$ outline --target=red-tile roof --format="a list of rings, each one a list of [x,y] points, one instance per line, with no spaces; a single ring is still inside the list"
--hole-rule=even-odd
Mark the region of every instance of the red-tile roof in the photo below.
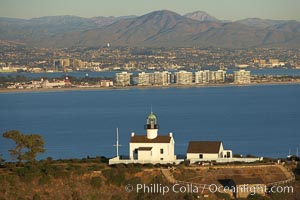
[[[152,139],[148,139],[146,135],[134,135],[132,138],[131,136],[130,143],[170,143],[171,139],[172,138],[168,135],[162,135],[155,137],[157,138]]]

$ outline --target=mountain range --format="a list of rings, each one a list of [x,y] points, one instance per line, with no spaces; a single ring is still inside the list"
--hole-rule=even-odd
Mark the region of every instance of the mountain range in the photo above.
[[[228,21],[220,20],[203,11],[199,11],[182,15],[176,13],[171,11],[163,10],[156,11],[140,16],[108,17],[99,17],[87,18],[72,16],[53,16],[28,19],[0,18],[0,40],[5,41],[11,41],[25,44],[32,47],[64,48],[65,47],[99,47],[104,46],[108,43],[114,46],[151,47],[210,47],[233,48],[266,47],[279,47],[300,48],[300,22],[293,20],[276,20],[253,18],[235,21]]]

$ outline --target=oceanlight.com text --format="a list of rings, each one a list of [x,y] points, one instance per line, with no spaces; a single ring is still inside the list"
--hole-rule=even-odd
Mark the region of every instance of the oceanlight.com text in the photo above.
[[[214,184],[202,184],[201,187],[194,184],[179,184],[177,183],[172,185],[154,184],[138,184],[134,185],[128,184],[124,187],[126,192],[147,193],[156,194],[160,194],[164,195],[171,192],[174,193],[186,193],[203,194],[208,192],[211,193],[247,193],[251,195],[260,194],[265,193],[263,194],[278,193],[293,193],[294,191],[293,186],[274,186],[270,187],[264,186],[256,186],[245,184],[237,186],[222,186]]]

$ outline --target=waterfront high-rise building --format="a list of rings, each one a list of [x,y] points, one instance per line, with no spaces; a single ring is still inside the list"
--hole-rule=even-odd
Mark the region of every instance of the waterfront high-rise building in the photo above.
[[[195,83],[198,84],[216,83],[225,82],[225,79],[226,71],[222,70],[214,71],[205,70],[203,71],[199,71],[195,72]]]
[[[214,71],[214,78],[216,83],[225,82],[226,72],[227,71],[221,70],[217,70],[219,71]]]
[[[195,74],[195,83],[198,84],[203,84],[204,82],[204,71],[196,71]]]
[[[120,72],[122,73],[116,73],[116,85],[119,86],[127,86],[131,85],[131,77],[132,73],[124,72]]]
[[[150,85],[149,74],[149,73],[142,72],[138,74],[138,85],[143,86],[145,86]]]
[[[161,72],[147,73],[143,72],[138,74],[138,80],[139,78],[138,85],[144,86],[151,85],[166,85],[170,84],[170,77],[169,72],[165,71]]]
[[[251,82],[250,79],[251,78],[250,71],[242,70],[238,70],[240,71],[234,71],[234,83],[241,84],[249,84]]]
[[[161,72],[156,72],[152,73],[154,74],[154,84],[157,85],[169,85],[170,83],[170,76],[168,71],[165,71]]]
[[[193,73],[191,72],[189,72],[182,70],[178,72],[175,72],[176,82],[176,84],[184,85],[188,85],[193,83]]]

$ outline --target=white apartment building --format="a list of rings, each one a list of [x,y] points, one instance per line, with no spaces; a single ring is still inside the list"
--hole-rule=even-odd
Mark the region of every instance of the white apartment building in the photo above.
[[[131,77],[132,73],[124,72],[120,72],[122,73],[116,73],[116,85],[119,86],[127,86],[131,85]]]
[[[203,71],[199,71],[195,72],[195,83],[198,84],[216,83],[225,82],[226,72],[227,71],[221,70],[215,71],[205,70]]]
[[[234,83],[239,84],[247,84],[251,83],[250,78],[251,78],[250,71],[242,70],[238,70],[240,71],[234,71]]]
[[[168,71],[165,71],[161,72],[147,73],[143,72],[138,74],[138,85],[144,86],[151,85],[166,85],[170,84],[170,78],[169,73]]]
[[[148,73],[142,72],[138,74],[138,85],[143,86],[151,85],[150,84],[150,77],[149,79],[150,74]]]
[[[188,85],[193,83],[193,73],[191,72],[189,72],[182,70],[178,72],[175,72],[176,82],[176,84],[184,85]]]

